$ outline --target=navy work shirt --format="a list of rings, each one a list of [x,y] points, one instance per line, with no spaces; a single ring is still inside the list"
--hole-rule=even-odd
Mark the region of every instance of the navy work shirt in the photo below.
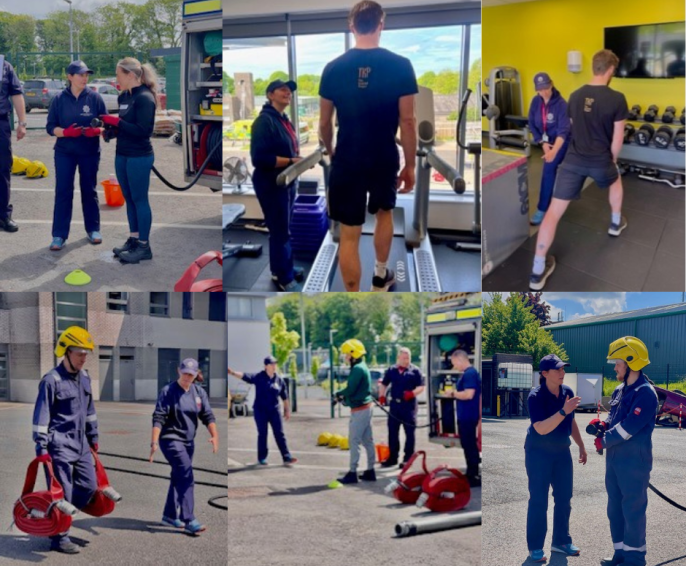
[[[479,373],[474,367],[470,366],[465,371],[459,379],[457,383],[457,391],[464,391],[468,389],[474,389],[475,393],[473,398],[469,400],[459,400],[457,405],[458,421],[479,421],[479,412],[481,392],[481,379]]]
[[[207,394],[200,385],[193,383],[188,391],[184,390],[176,380],[162,388],[158,397],[157,404],[153,414],[153,426],[161,429],[160,439],[176,440],[188,443],[193,441],[196,434],[199,420],[206,426],[216,421],[215,417],[210,406]]]
[[[544,134],[548,136],[548,143],[553,145],[558,137],[564,138],[565,142],[569,141],[571,124],[568,114],[567,103],[556,88],[553,87],[551,98],[546,105],[543,98],[539,95],[535,95],[530,104],[528,119],[528,123],[534,139],[534,143],[541,143]]]
[[[571,443],[572,422],[575,417],[574,412],[566,416],[562,422],[552,431],[546,435],[539,434],[533,427],[534,423],[543,421],[560,411],[563,407],[567,398],[574,398],[574,392],[569,386],[562,384],[558,396],[553,395],[544,383],[532,389],[528,397],[528,406],[531,423],[528,429],[524,448],[531,448],[553,450],[557,450],[569,447]]]
[[[387,369],[382,380],[382,384],[387,387],[391,386],[390,392],[387,395],[391,401],[391,407],[397,405],[417,408],[417,401],[416,397],[409,401],[404,401],[404,392],[411,391],[425,384],[424,378],[420,369],[416,366],[410,364],[407,368],[403,368],[396,366]]]
[[[244,374],[242,380],[255,386],[255,400],[253,408],[256,412],[260,410],[265,411],[278,410],[279,406],[279,398],[285,401],[288,400],[288,392],[285,380],[276,374],[273,378],[270,378],[265,370],[255,374]]]
[[[87,87],[76,98],[69,87],[56,94],[50,104],[46,126],[47,133],[53,137],[55,127],[66,128],[74,124],[78,127],[90,128],[92,119],[107,113],[106,107],[101,95]],[[96,154],[100,152],[100,137],[87,137],[83,136],[76,138],[57,138],[54,149],[62,153],[79,154]]]
[[[331,101],[335,106],[339,126],[334,161],[340,163],[351,164],[356,167],[375,167],[385,171],[389,169],[397,171],[399,164],[399,156],[396,141],[396,135],[399,125],[399,101],[401,97],[418,94],[418,87],[412,63],[406,58],[380,47],[372,49],[353,48],[327,64],[322,74],[319,91],[321,97]]]
[[[23,94],[23,90],[20,82],[11,64],[5,60],[1,70],[0,68],[0,116],[7,115],[12,111],[10,100],[11,96]]]

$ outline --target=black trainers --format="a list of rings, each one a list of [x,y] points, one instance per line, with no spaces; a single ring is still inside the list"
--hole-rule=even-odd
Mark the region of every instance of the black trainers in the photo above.
[[[395,274],[393,271],[394,270],[386,269],[386,275],[384,279],[375,275],[372,280],[372,285],[371,292],[384,292],[389,291],[391,287],[395,284]]]
[[[296,281],[301,283],[304,279],[304,269],[300,267],[294,267],[293,269],[295,282]],[[278,277],[274,274],[272,274],[271,277],[273,282],[277,283],[278,281]]]
[[[618,566],[624,563],[624,558],[623,553],[615,551],[615,552],[612,558],[605,558],[600,560],[600,566]]]
[[[481,483],[482,483],[480,474],[475,476],[468,476],[468,479],[470,487],[481,487]]]
[[[382,461],[380,465],[381,465],[382,468],[388,468],[397,465],[397,459],[393,459],[389,458],[389,459]]]
[[[552,256],[546,256],[545,268],[542,274],[537,275],[532,272],[530,277],[529,288],[532,290],[538,291],[543,289],[548,278],[553,272],[555,270],[556,264],[555,258]]]
[[[152,259],[152,252],[149,243],[142,244],[139,240],[135,249],[119,254],[119,260],[123,263],[136,264],[143,260],[148,260]]]
[[[12,219],[10,215],[6,217],[8,218],[0,219],[0,229],[4,230],[4,231],[12,233],[17,232],[19,228],[17,224]]]
[[[622,216],[619,224],[611,223],[611,224],[608,230],[608,234],[614,237],[618,237],[625,228],[627,227],[628,223],[626,217]]]
[[[369,469],[362,473],[358,478],[364,481],[375,481],[377,480],[376,476],[375,471],[374,469]]]
[[[133,237],[129,237],[123,246],[113,248],[113,254],[118,258],[122,252],[128,252],[133,250],[137,247],[138,243],[137,238]]]
[[[347,473],[346,473],[344,477],[338,480],[341,484],[354,484],[358,483],[358,477],[356,473],[351,471]]]

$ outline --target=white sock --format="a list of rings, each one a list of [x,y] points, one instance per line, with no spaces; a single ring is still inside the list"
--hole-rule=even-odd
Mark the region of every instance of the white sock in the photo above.
[[[620,225],[621,221],[621,213],[612,213],[611,216],[612,222],[613,224]]]
[[[385,278],[387,269],[387,262],[383,262],[376,261],[375,264],[375,268],[374,272],[375,276],[382,278]]]
[[[536,255],[534,259],[533,270],[534,275],[540,275],[544,273],[546,260],[545,256],[540,256]]]

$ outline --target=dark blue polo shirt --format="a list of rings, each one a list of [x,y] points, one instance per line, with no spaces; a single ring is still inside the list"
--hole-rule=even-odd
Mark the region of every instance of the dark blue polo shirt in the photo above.
[[[407,391],[412,391],[417,388],[424,385],[425,381],[420,369],[411,364],[407,368],[403,369],[398,366],[394,366],[386,370],[381,383],[388,388],[389,384],[391,388],[387,395],[391,401],[391,406],[398,405],[403,405],[417,407],[417,400],[415,396],[410,402],[404,401],[404,393]]]
[[[23,93],[21,84],[11,64],[5,60],[2,69],[0,69],[0,116],[9,114],[12,109],[10,102],[10,96],[19,95]]]
[[[525,448],[534,448],[554,450],[566,448],[571,445],[572,422],[574,418],[574,413],[569,415],[552,431],[546,435],[541,435],[534,429],[533,424],[547,419],[562,409],[567,397],[574,398],[574,391],[568,386],[563,384],[557,397],[552,394],[545,384],[541,384],[533,389],[528,396],[528,407],[531,424],[528,428],[525,444]]]
[[[153,426],[161,429],[160,439],[188,442],[194,441],[199,421],[206,426],[216,420],[211,408],[207,394],[200,385],[193,383],[187,393],[175,380],[163,388],[160,392],[153,415]]]
[[[475,393],[473,398],[469,400],[459,400],[457,404],[458,417],[458,421],[479,421],[479,412],[481,393],[481,379],[479,374],[474,367],[468,367],[459,379],[457,385],[457,391],[464,391],[468,389],[474,389]]]
[[[52,136],[56,127],[66,128],[74,124],[78,127],[90,128],[92,119],[107,113],[106,107],[100,94],[87,87],[76,98],[69,87],[56,94],[50,105],[46,126],[47,133]],[[54,149],[59,152],[73,154],[97,154],[100,150],[100,137],[87,137],[83,136],[75,138],[57,138]]]
[[[255,374],[244,374],[242,380],[255,386],[255,400],[253,409],[256,411],[260,410],[265,411],[278,410],[279,406],[279,398],[285,401],[288,399],[288,392],[285,380],[276,374],[273,378],[269,377],[265,370]]]

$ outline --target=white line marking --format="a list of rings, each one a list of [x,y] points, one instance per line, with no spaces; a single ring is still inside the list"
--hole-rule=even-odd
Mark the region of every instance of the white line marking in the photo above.
[[[158,223],[153,223],[152,232],[160,228],[168,228],[191,229],[221,231],[221,225],[208,225],[180,224]],[[52,225],[53,221],[51,220],[46,220],[30,219],[20,218],[20,224],[35,224]],[[101,226],[123,226],[128,228],[128,222],[101,221]]]
[[[291,450],[296,457],[302,455],[320,455],[325,454],[337,456],[344,456],[349,457],[349,451],[342,451],[338,449],[330,449],[322,447],[322,451],[302,451],[295,449]],[[438,451],[434,454],[441,454],[440,456],[436,455],[428,454],[429,458],[439,458],[441,461],[446,460],[458,460],[463,461],[464,457],[447,457]],[[255,452],[255,448],[235,448],[229,447],[228,452]],[[269,448],[272,448],[271,444]]]
[[[211,194],[195,193],[184,191],[175,191],[170,189],[169,191],[165,192],[150,191],[148,194],[152,196],[161,196],[165,197],[171,195],[185,195],[197,197],[210,197],[219,199],[218,193],[207,191]],[[38,192],[42,192],[55,193],[55,188],[44,188],[38,187],[34,188],[16,187],[12,186],[11,191]],[[104,195],[104,190],[97,190],[98,195]]]

